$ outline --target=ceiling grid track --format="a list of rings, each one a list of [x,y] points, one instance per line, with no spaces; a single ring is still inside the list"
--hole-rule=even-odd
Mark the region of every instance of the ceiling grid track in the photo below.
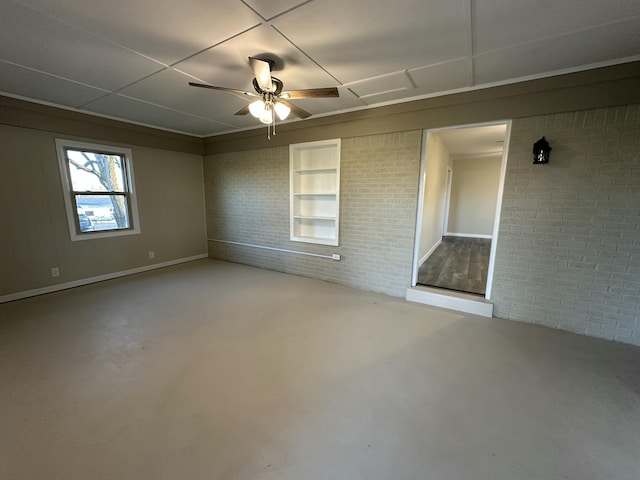
[[[474,63],[473,24],[473,15],[474,13],[473,0],[465,0],[464,6],[465,12],[467,43],[467,52],[468,63],[467,61],[468,86],[471,87],[475,86]]]
[[[280,0],[269,2],[262,0],[183,0],[178,8],[167,2],[116,0],[104,2],[29,0],[6,0],[0,18],[0,92],[21,99],[189,135],[214,136],[261,127],[245,114],[254,88],[246,59],[252,57],[273,62],[270,68],[286,88],[280,93],[303,92],[294,121],[338,114],[609,67],[619,65],[633,73],[640,63],[640,1],[632,0],[605,2],[530,0],[504,6],[504,2],[467,0],[371,2],[367,0]],[[207,95],[187,90],[194,81],[213,89],[226,89],[226,95]],[[334,90],[330,98],[318,92]],[[290,100],[283,96],[280,105]]]
[[[224,44],[249,32],[257,28],[262,24],[258,23],[248,28],[229,37],[228,37],[221,41],[200,50],[194,53],[171,64],[169,67],[181,73],[185,73],[178,69],[174,68],[175,66],[212,49]]]
[[[81,32],[94,38],[144,58],[160,65],[164,68],[170,66],[154,58],[144,54],[134,49],[127,47],[127,46],[97,34],[96,33],[64,20],[47,12],[32,6],[22,1],[13,0],[18,4],[25,8],[37,13],[37,14],[45,16],[71,29]]]
[[[279,34],[308,59],[312,62],[319,68],[336,81],[341,87],[345,84],[337,78],[330,72],[312,57],[300,47],[296,44],[281,31],[273,25],[270,27]]]

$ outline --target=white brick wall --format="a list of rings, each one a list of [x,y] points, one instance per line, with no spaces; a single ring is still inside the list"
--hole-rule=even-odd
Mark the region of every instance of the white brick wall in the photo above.
[[[537,323],[578,333],[640,345],[640,107],[634,105],[520,119],[513,122],[497,251],[492,298],[497,316],[522,321]],[[531,155],[532,144],[544,134],[553,148],[549,165],[533,165]]]
[[[513,121],[491,302],[497,316],[640,345],[640,109],[638,105],[518,119]],[[289,198],[288,147],[279,147],[205,157],[208,237],[328,255],[335,252],[343,256],[342,262],[212,242],[208,243],[211,257],[317,278],[402,297],[410,283],[418,185],[421,131],[342,139],[340,246],[330,247],[289,241]],[[553,148],[549,165],[532,165],[532,144],[544,134]]]
[[[323,279],[364,289],[400,296],[410,284],[419,173],[421,131],[342,139],[341,170],[340,240],[338,248],[289,241],[289,192],[288,147],[279,147],[207,156],[205,162],[208,238],[239,242],[326,255],[338,253],[343,257],[340,262],[324,259],[209,241],[210,256],[246,264]]]

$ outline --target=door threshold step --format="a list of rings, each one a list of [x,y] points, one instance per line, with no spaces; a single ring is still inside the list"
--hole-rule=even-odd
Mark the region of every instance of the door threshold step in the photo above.
[[[408,288],[405,297],[407,301],[473,314],[486,317],[493,317],[493,304],[484,298],[479,296],[460,292],[421,286]]]

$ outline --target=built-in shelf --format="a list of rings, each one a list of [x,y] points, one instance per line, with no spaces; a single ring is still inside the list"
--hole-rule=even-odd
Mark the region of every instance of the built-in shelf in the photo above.
[[[291,240],[295,241],[331,245],[338,245],[339,201],[340,139],[296,144],[290,145]]]

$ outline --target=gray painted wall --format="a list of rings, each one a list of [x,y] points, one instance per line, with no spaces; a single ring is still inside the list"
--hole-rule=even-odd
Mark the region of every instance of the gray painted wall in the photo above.
[[[452,162],[452,180],[448,224],[448,234],[476,235],[492,235],[493,233],[498,194],[502,157],[483,157],[481,158],[455,158]]]
[[[194,256],[206,253],[202,159],[201,155],[177,152],[132,145],[118,144],[132,149],[133,164],[142,233],[138,235],[71,242],[69,235],[55,144],[55,138],[60,137],[104,144],[104,141],[58,135],[45,131],[0,125],[0,164],[4,173],[0,176],[0,218],[2,222],[0,241],[2,272],[0,276],[0,297],[70,282]],[[60,268],[60,277],[52,278],[50,270],[53,266]],[[148,259],[149,250],[155,251],[155,259]]]

